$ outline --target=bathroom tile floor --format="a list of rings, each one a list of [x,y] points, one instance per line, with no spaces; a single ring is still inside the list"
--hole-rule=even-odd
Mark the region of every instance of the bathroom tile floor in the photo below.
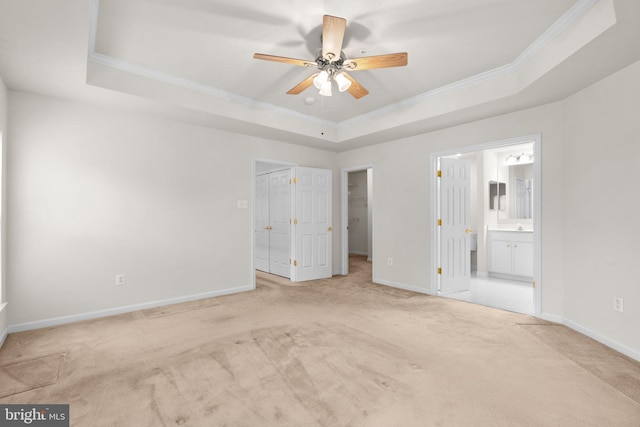
[[[535,313],[533,300],[534,296],[533,292],[534,290],[530,282],[513,281],[494,278],[482,277],[478,277],[472,272],[470,290],[447,294],[441,296],[506,310],[519,313],[531,315]]]

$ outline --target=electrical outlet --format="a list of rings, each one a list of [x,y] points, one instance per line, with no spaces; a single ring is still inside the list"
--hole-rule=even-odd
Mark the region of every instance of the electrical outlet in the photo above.
[[[621,297],[614,297],[614,306],[613,308],[615,311],[622,312],[624,311],[624,305],[623,298]]]
[[[391,265],[389,266],[393,265],[393,260],[390,256],[388,259],[388,265]]]
[[[117,274],[116,276],[115,285],[117,286],[121,286],[125,285],[126,281],[125,278],[125,274]]]

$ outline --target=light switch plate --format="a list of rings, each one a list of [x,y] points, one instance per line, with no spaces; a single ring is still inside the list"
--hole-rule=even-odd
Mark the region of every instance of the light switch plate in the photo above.
[[[247,209],[248,207],[248,200],[238,200],[237,203],[237,208],[240,209]]]

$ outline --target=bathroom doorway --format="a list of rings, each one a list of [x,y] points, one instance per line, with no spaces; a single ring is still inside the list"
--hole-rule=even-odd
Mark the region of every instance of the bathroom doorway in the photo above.
[[[445,214],[452,206],[446,199],[446,190],[441,190],[438,177],[432,196],[434,209],[435,236],[434,249],[434,294],[530,315],[540,315],[539,299],[540,295],[539,267],[540,251],[539,239],[540,175],[540,135],[505,140],[432,155],[432,167],[436,176],[442,163],[447,166],[459,162],[466,165],[468,173],[468,223],[461,228],[468,234],[452,246],[443,230],[443,209]],[[452,273],[446,269],[454,267],[459,271],[468,271],[467,286],[463,288],[444,286]],[[468,260],[466,266],[457,265],[465,257],[456,256],[454,262],[448,259],[454,252],[451,247],[465,253]]]

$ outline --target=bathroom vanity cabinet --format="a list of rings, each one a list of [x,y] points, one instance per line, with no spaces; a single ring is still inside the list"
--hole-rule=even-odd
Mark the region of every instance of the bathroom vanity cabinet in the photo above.
[[[490,230],[487,236],[488,262],[488,271],[490,276],[515,280],[525,281],[529,281],[533,280],[533,232],[529,231],[495,230]]]

